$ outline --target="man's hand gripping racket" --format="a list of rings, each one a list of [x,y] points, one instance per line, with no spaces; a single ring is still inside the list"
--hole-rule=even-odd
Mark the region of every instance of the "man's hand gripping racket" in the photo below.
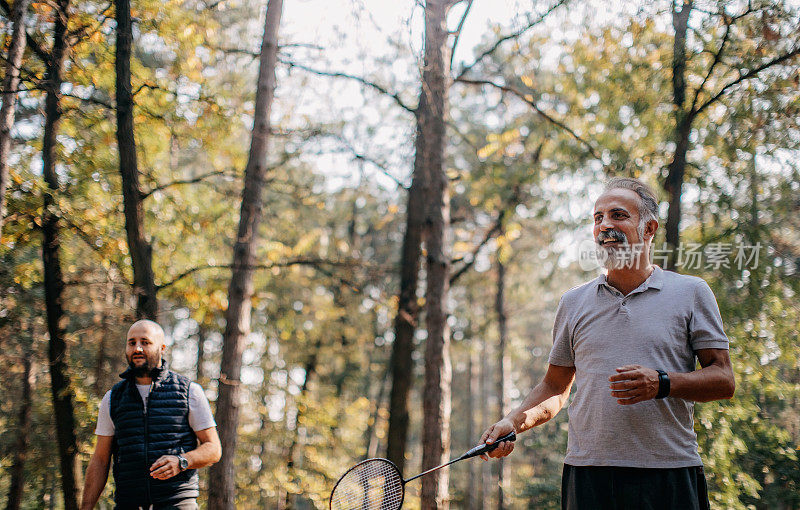
[[[507,442],[512,442],[516,440],[516,435],[512,428],[511,432],[491,443],[482,443],[474,447],[459,457],[410,478],[404,480],[396,465],[387,459],[377,458],[367,459],[349,469],[339,480],[332,491],[330,499],[330,510],[396,510],[401,508],[404,498],[404,487],[406,483],[454,463],[463,460],[491,452]]]

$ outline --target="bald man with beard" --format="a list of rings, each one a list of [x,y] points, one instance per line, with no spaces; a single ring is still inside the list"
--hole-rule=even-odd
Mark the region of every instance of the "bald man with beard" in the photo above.
[[[164,331],[156,322],[141,319],[132,325],[127,334],[125,353],[129,368],[119,376],[123,379],[106,393],[101,402],[96,430],[97,444],[86,471],[81,510],[93,509],[104,489],[112,464],[115,483],[115,508],[121,510],[145,509],[150,510],[193,510],[198,508],[199,484],[196,470],[216,463],[221,455],[221,446],[209,403],[201,387],[187,378],[168,369],[162,355],[166,348]]]

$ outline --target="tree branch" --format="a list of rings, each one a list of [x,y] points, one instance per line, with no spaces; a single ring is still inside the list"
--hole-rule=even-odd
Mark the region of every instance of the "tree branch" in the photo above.
[[[701,84],[695,91],[691,106],[690,111],[694,111],[700,94],[704,92],[704,88],[708,80],[711,76],[715,68],[720,61],[725,47],[728,41],[733,21],[726,18],[726,25],[725,32],[718,50],[714,55],[713,60]]]
[[[489,80],[460,78],[456,81],[467,84],[476,85],[489,85],[505,92],[511,93],[526,103],[538,114],[543,118],[554,125],[565,131],[576,140],[585,146],[593,157],[601,161],[601,159],[595,148],[590,142],[583,138],[565,124],[545,112],[533,101],[532,96],[507,85],[502,85]]]
[[[319,70],[287,60],[279,58],[280,62],[292,68],[295,67],[304,71],[321,76],[346,78],[355,81],[373,89],[390,98],[399,106],[410,113],[416,114],[416,110],[408,105],[400,98],[399,94],[390,92],[387,88],[371,81],[365,78],[345,73]]]
[[[567,3],[570,0],[559,0],[540,16],[536,20],[529,21],[528,25],[517,30],[500,38],[490,47],[485,50],[470,64],[462,68],[455,81],[460,81],[467,73],[485,58],[493,54],[504,43],[509,40],[517,39],[534,27],[544,21],[545,18],[557,8]]]
[[[318,268],[322,266],[349,267],[360,265],[359,261],[334,261],[322,259],[304,258],[298,258],[266,264],[260,264],[251,266],[252,269],[270,269],[278,267],[289,267],[299,265],[309,266]],[[156,286],[158,292],[159,291],[174,285],[183,279],[197,272],[210,269],[233,269],[233,264],[210,264],[193,267],[179,274],[171,280]]]
[[[695,110],[689,112],[692,118],[697,116],[708,107],[717,101],[732,87],[740,83],[756,76],[760,72],[780,63],[790,59],[800,54],[800,44],[788,52],[773,59],[753,69],[741,74],[737,79],[733,80],[724,86],[717,94],[710,98]]]
[[[408,189],[406,185],[391,173],[384,163],[378,161],[371,157],[356,150],[350,142],[342,136],[334,133],[328,133],[328,135],[348,150],[356,160],[364,161],[371,164],[392,180],[402,189],[407,191]]]
[[[728,41],[732,25],[739,20],[754,12],[752,7],[749,3],[747,10],[735,16],[730,16],[725,13],[723,8],[719,14],[725,23],[726,27],[719,49],[713,55],[713,60],[700,86],[695,91],[690,111],[694,111],[700,94],[705,92],[704,87],[711,76],[715,68],[722,60],[724,49]]]
[[[258,52],[246,49],[238,48],[213,47],[214,50],[220,51],[226,54],[239,54],[248,56],[253,58],[257,58],[260,56],[260,52]]]
[[[463,26],[469,13],[472,6],[474,0],[467,0],[467,5],[463,14],[455,31],[455,35],[453,43],[451,50],[450,57],[449,69],[452,69],[453,61]]]
[[[226,1],[227,0],[217,0],[209,4],[206,4],[204,8],[207,10],[212,10],[216,9],[219,5]]]
[[[505,211],[501,211],[498,217],[490,228],[486,231],[484,236],[480,243],[474,247],[471,253],[472,257],[470,261],[465,263],[459,270],[451,274],[449,281],[451,286],[464,274],[473,266],[476,261],[477,256],[480,251],[500,230],[502,226]]]
[[[145,88],[152,90],[158,90],[164,92],[175,94],[177,95],[177,93],[173,91],[163,88],[157,85],[145,82],[139,86],[136,90],[131,93],[132,97],[134,97]]]
[[[45,63],[47,63],[50,57],[50,53],[42,48],[42,47],[26,30],[26,42],[28,47]],[[0,0],[0,8],[2,8],[5,15],[10,17],[11,7],[7,0]]]
[[[446,125],[467,145],[475,152],[477,153],[480,147],[471,140],[470,140],[468,136],[462,132],[456,124],[450,120],[446,120]]]
[[[67,36],[70,41],[70,46],[74,46],[79,41],[84,38],[86,38],[101,30],[107,20],[113,19],[113,16],[108,15],[104,15],[97,20],[99,22],[92,24],[90,23],[77,27],[69,32]],[[114,4],[113,0],[107,4],[107,6],[99,11],[99,13],[106,13],[112,10]]]
[[[456,281],[460,277],[473,266],[480,251],[494,236],[501,232],[506,216],[510,210],[521,203],[521,186],[517,184],[513,186],[512,194],[506,202],[505,207],[500,210],[494,224],[485,234],[482,240],[471,252],[472,257],[470,261],[450,276],[450,285],[453,285]],[[531,161],[532,165],[537,165],[540,159],[546,140],[541,142],[532,155]],[[451,261],[452,264],[457,261]]]
[[[207,178],[220,175],[235,176],[235,175],[225,171],[213,171],[190,179],[176,180],[156,186],[145,192],[141,192],[140,196],[142,200],[147,198],[156,192],[166,189],[172,186],[194,184],[203,181]]]
[[[104,107],[108,109],[114,110],[115,106],[108,102],[98,98],[94,97],[88,97],[88,98],[68,93],[62,93],[62,96],[73,98],[88,103],[93,104]]]
[[[60,213],[60,217],[68,227],[75,232],[80,239],[93,251],[99,255],[101,259],[108,260],[117,270],[123,279],[124,270],[99,247],[95,243],[95,239],[92,238],[92,235],[83,230],[83,228],[71,220],[67,214],[64,214],[62,210]],[[127,282],[128,285],[132,285],[132,282]]]

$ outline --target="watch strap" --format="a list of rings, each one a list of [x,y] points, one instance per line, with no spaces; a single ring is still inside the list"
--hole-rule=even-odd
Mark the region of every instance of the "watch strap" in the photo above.
[[[659,386],[657,395],[654,397],[657,399],[662,399],[668,396],[670,392],[670,380],[668,375],[666,371],[658,369],[657,371],[658,373]]]

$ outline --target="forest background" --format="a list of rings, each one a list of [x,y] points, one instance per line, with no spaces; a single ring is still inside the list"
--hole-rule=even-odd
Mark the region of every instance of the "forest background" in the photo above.
[[[226,457],[202,477],[204,508],[322,508],[337,477],[356,460],[385,454],[410,474],[474,445],[483,429],[521,399],[545,372],[555,309],[562,292],[599,274],[584,258],[593,201],[609,176],[639,176],[660,192],[662,220],[655,253],[661,266],[706,278],[716,294],[730,341],[738,388],[734,400],[696,405],[695,422],[714,508],[800,509],[800,359],[798,290],[800,255],[800,4],[786,0],[649,2],[431,0],[414,2],[292,0],[263,2],[232,0],[0,1],[3,88],[0,121],[0,190],[3,195],[0,252],[0,491],[7,509],[77,508],[83,470],[92,452],[97,405],[123,368],[125,330],[136,317],[156,318],[167,330],[170,367],[202,383],[216,411]],[[560,470],[566,444],[566,412],[519,438],[515,453],[502,463],[464,462],[408,488],[409,508],[559,508]],[[99,507],[112,508],[113,482],[109,482]]]

